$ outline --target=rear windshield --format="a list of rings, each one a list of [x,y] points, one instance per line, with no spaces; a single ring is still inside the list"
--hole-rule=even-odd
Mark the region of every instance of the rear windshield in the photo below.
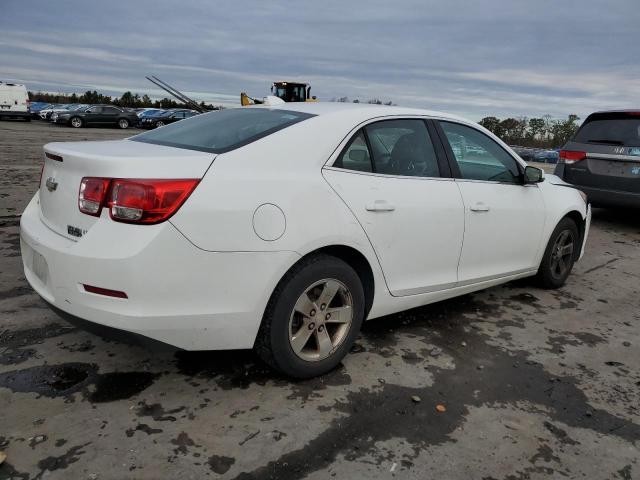
[[[142,142],[215,153],[224,153],[248,144],[315,115],[287,110],[256,108],[233,108],[199,115],[132,137],[131,140]]]
[[[591,115],[586,120],[575,136],[574,141],[581,143],[604,144],[624,146],[640,146],[640,113],[611,113]]]

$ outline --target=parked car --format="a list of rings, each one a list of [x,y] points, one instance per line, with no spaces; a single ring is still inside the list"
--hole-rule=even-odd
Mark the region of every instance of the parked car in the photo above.
[[[144,117],[142,116],[147,116],[155,114],[159,112],[164,112],[165,110],[164,109],[154,108],[143,108],[141,109],[140,110],[136,112],[139,118]]]
[[[555,150],[540,150],[535,152],[533,161],[543,163],[552,163],[554,164],[558,162],[559,156],[559,152]]]
[[[44,102],[31,102],[30,105],[30,114],[32,119],[40,119],[39,115],[40,111],[51,106],[51,104]]]
[[[51,120],[51,116],[55,113],[68,111],[70,109],[74,107],[74,104],[52,104],[50,107],[42,109],[39,114],[41,119],[46,120]]]
[[[573,138],[560,151],[558,164],[554,173],[564,180],[575,185],[587,194],[591,202],[596,205],[607,206],[640,207],[640,110],[618,110],[597,112],[588,116]]]
[[[179,109],[175,110],[168,110],[140,118],[139,126],[142,128],[156,128],[182,120],[199,114],[195,111],[186,109]]]
[[[590,208],[581,192],[523,162],[507,145],[472,122],[447,114],[397,107],[333,103],[290,103],[210,112],[123,140],[47,144],[41,186],[21,217],[21,248],[26,278],[43,299],[72,318],[132,332],[189,350],[254,348],[266,362],[289,376],[303,378],[321,374],[335,367],[350,349],[364,321],[532,275],[548,289],[563,286],[574,264],[582,256],[590,222]]]
[[[110,125],[125,129],[135,125],[138,119],[137,115],[133,112],[125,111],[117,107],[109,105],[94,105],[88,108],[65,112],[56,113],[52,121],[58,124],[62,124],[71,126],[75,128],[91,125],[109,126]]]
[[[31,120],[30,107],[30,102],[25,85],[20,84],[0,82],[0,120],[4,118],[11,118],[22,119],[29,122]]]

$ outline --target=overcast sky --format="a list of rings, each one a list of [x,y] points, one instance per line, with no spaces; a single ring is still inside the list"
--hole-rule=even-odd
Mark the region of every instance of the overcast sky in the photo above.
[[[272,81],[282,79],[310,81],[313,93],[323,101],[342,96],[364,100],[371,98],[455,113],[477,120],[486,115],[517,116],[585,114],[597,109],[640,106],[640,0],[454,0],[274,1],[264,0],[221,2],[206,0],[161,1],[157,0],[62,1],[0,0],[0,80],[20,81],[33,90],[78,91],[93,89],[115,95],[127,90],[159,96],[160,92],[143,77],[153,74],[200,100],[237,104],[240,90],[257,97],[267,95]]]

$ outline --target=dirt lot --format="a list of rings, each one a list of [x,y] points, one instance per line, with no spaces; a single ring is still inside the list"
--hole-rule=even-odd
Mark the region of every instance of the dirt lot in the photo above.
[[[89,478],[93,479],[158,478],[410,478],[421,479],[640,478],[640,216],[596,209],[586,255],[561,291],[542,291],[523,281],[367,323],[352,353],[335,372],[311,381],[291,382],[266,369],[248,352],[182,353],[155,351],[105,340],[71,326],[54,314],[31,290],[23,277],[19,248],[19,214],[34,191],[38,179],[42,145],[50,141],[121,138],[132,131],[60,128],[40,123],[0,122],[0,257],[0,448],[8,457],[0,467],[0,478]]]

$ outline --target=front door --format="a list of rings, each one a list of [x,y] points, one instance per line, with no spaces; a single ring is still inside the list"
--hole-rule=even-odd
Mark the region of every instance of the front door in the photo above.
[[[440,121],[440,126],[452,160],[454,173],[459,177],[456,181],[463,198],[465,210],[465,226],[463,246],[458,272],[459,285],[468,284],[532,270],[537,268],[536,262],[545,220],[545,211],[542,195],[537,185],[524,185],[522,179],[522,167],[504,148],[486,134],[470,126],[452,122]]]
[[[464,226],[464,208],[458,188],[454,180],[448,177],[448,171],[442,176],[442,157],[439,164],[425,121],[418,119],[397,119],[375,122],[359,130],[351,139],[332,166],[323,170],[323,175],[355,215],[367,234],[380,262],[389,291],[395,296],[418,294],[454,287],[457,281],[457,266],[461,249]]]

